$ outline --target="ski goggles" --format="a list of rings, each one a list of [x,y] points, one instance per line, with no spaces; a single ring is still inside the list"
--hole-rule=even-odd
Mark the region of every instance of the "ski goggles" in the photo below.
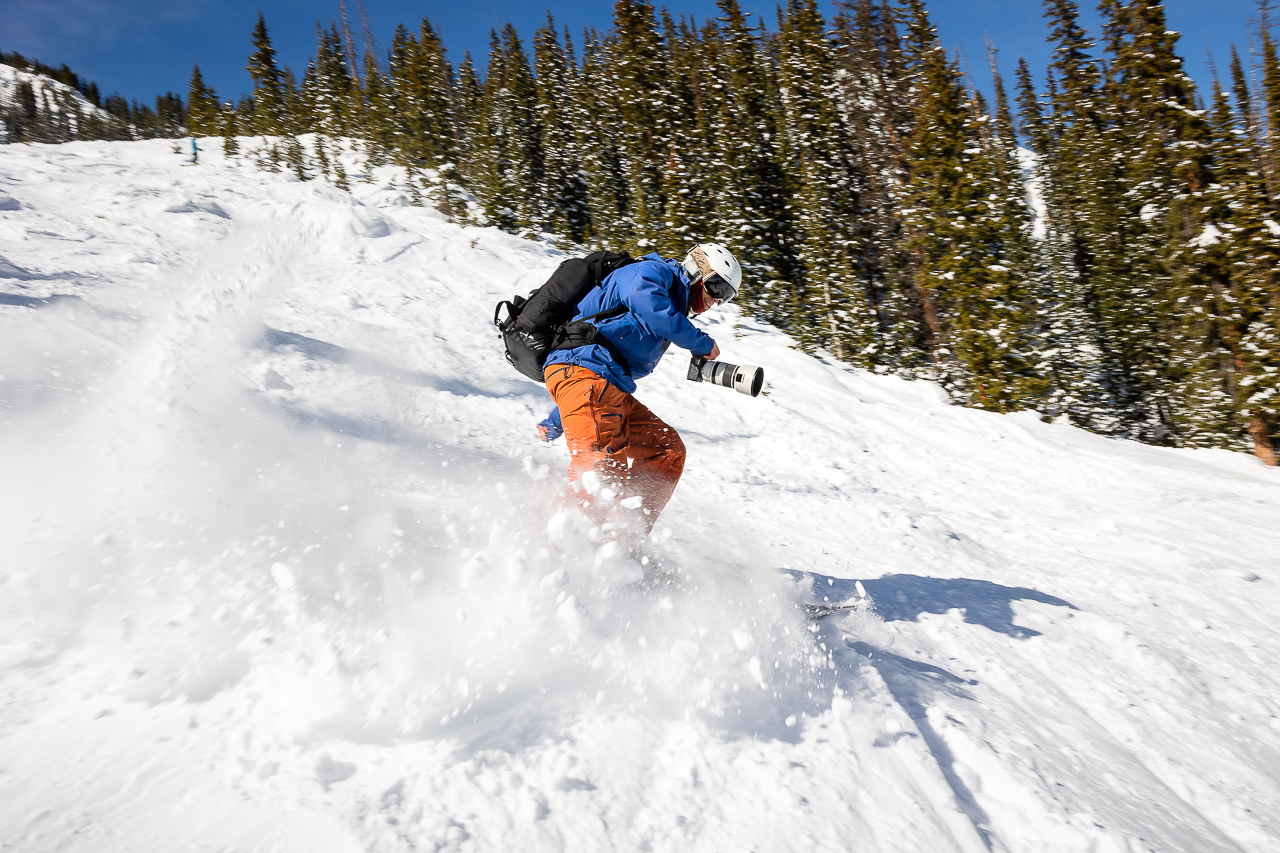
[[[730,302],[735,298],[737,291],[732,285],[717,273],[712,273],[703,279],[703,286],[709,296],[722,302]]]

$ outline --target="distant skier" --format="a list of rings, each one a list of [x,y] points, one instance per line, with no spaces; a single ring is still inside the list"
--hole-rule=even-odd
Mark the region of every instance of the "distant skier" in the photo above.
[[[196,138],[193,136],[191,139],[191,165],[198,165],[198,155],[201,149],[198,147]]]
[[[607,342],[551,352],[543,369],[546,385],[557,406],[538,427],[541,437],[548,441],[564,433],[570,453],[569,484],[577,492],[611,489],[613,498],[596,504],[597,516],[610,533],[629,539],[641,530],[647,535],[671,496],[683,471],[686,450],[677,432],[635,399],[636,381],[651,373],[672,341],[694,355],[718,358],[717,342],[690,322],[689,317],[735,298],[742,282],[741,266],[725,246],[709,242],[692,248],[682,262],[652,254],[612,272],[579,303],[574,321],[623,305],[626,313],[592,322]],[[635,512],[622,519],[619,506]],[[583,479],[592,471],[600,478]]]

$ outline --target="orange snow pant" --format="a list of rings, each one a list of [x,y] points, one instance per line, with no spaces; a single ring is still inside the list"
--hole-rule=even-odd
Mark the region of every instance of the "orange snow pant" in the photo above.
[[[576,365],[555,364],[548,367],[544,375],[547,388],[559,408],[561,420],[570,454],[569,485],[575,489],[581,488],[584,474],[592,470],[599,475],[604,486],[616,493],[614,505],[606,508],[605,517],[617,514],[617,504],[639,496],[643,531],[647,535],[671,496],[682,473],[686,456],[685,447],[677,432],[629,394],[620,390],[592,371]]]

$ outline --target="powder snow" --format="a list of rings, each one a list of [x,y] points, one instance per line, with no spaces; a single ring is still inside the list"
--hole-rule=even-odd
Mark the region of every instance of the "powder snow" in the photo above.
[[[700,318],[729,361],[763,366],[771,385],[759,399],[686,380],[684,354],[674,348],[637,396],[680,431],[690,451],[685,476],[648,545],[682,582],[640,589],[634,562],[576,515],[555,510],[568,452],[534,432],[551,400],[506,364],[491,320],[494,303],[539,285],[565,255],[546,244],[456,223],[410,203],[392,168],[367,169],[349,152],[352,193],[224,158],[211,138],[197,167],[169,141],[0,146],[0,846],[7,850],[452,851],[1280,851],[1280,594],[1280,473],[1241,453],[1166,449],[1106,439],[1028,414],[1004,416],[952,406],[933,383],[880,376],[799,352],[784,334],[731,308]],[[874,603],[810,624],[798,605],[858,600],[860,586]]]

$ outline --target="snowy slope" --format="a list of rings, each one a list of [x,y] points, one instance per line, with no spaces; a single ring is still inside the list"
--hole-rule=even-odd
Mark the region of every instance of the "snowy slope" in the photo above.
[[[24,82],[32,86],[38,97],[45,97],[52,112],[60,112],[63,106],[62,101],[68,101],[73,104],[86,116],[96,114],[105,121],[111,118],[110,114],[92,104],[73,88],[44,75],[21,70],[5,64],[0,64],[0,107],[10,107],[16,98],[18,85]]]
[[[678,351],[641,388],[640,397],[681,431],[690,449],[685,479],[655,532],[654,550],[682,567],[688,588],[641,593],[621,582],[633,567],[600,552],[583,526],[549,520],[567,455],[562,444],[539,445],[532,429],[550,401],[502,361],[489,320],[494,302],[535,286],[558,262],[558,253],[492,230],[457,227],[405,202],[385,173],[353,194],[222,161],[210,139],[202,166],[185,168],[168,141],[0,147],[0,846],[13,851],[211,850],[1136,851],[1280,851],[1280,642],[1272,622],[1280,607],[1280,474],[1241,454],[1169,450],[1105,440],[1069,427],[949,407],[935,386],[870,375],[796,353],[782,334],[728,311],[708,321],[728,360],[764,365],[773,386],[758,400],[687,381]],[[879,613],[832,617],[810,634],[794,603],[804,597],[849,599],[860,578]]]

